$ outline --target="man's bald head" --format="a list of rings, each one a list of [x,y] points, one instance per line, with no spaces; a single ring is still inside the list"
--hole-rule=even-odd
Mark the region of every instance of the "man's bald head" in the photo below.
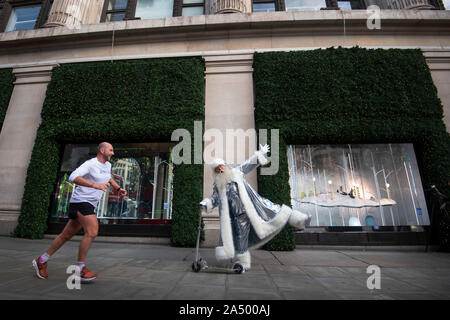
[[[109,143],[107,142],[103,142],[99,144],[97,148],[98,152],[97,153],[97,157],[103,164],[105,161],[109,161],[114,154],[113,146]]]
[[[112,148],[112,145],[110,143],[106,142],[102,142],[98,145],[97,150],[99,153],[101,149],[104,149],[111,146]]]

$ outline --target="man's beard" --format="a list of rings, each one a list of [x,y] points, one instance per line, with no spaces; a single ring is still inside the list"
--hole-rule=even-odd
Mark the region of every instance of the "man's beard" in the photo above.
[[[218,173],[214,172],[214,181],[216,184],[218,189],[221,190],[226,187],[227,183],[231,182],[233,179],[233,175],[232,171],[229,167],[225,166],[224,170],[222,173]]]

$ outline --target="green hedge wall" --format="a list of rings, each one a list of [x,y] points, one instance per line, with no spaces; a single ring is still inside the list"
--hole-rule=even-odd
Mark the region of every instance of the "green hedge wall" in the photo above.
[[[1,131],[3,123],[6,113],[10,100],[13,88],[14,76],[12,73],[12,69],[1,69],[0,72],[0,131]]]
[[[18,225],[14,232],[16,237],[42,238],[47,227],[46,222],[49,215],[52,193],[55,189],[64,145],[68,143],[98,143],[102,141],[108,141],[112,143],[127,142],[170,142],[173,129],[186,128],[193,136],[195,120],[204,121],[204,62],[202,58],[193,58],[162,59],[110,62],[101,62],[63,65],[54,69],[51,82],[48,87],[42,113],[42,122],[39,128],[28,169],[21,213]],[[179,246],[195,246],[199,210],[198,203],[202,197],[203,169],[201,165],[191,165],[183,164],[174,167],[174,196],[173,200],[172,243]]]
[[[450,188],[447,183],[450,179],[450,138],[443,122],[443,108],[432,80],[429,69],[421,50],[381,49],[366,49],[357,47],[346,49],[340,47],[298,52],[285,52],[255,53],[254,59],[255,103],[255,120],[257,129],[280,129],[280,170],[276,176],[257,176],[260,194],[290,205],[290,193],[286,149],[286,145],[291,144],[403,143],[413,143],[417,158],[424,188],[428,188],[431,184],[435,184],[442,193],[450,194]],[[265,247],[272,250],[292,250],[295,246],[291,229],[287,228]]]

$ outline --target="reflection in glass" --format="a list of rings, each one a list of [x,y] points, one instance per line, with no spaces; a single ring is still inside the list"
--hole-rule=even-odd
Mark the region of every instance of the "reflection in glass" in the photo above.
[[[122,21],[125,17],[125,12],[120,12],[116,13],[111,13],[107,14],[107,18],[106,21]]]
[[[351,4],[349,1],[338,1],[338,7],[342,10],[350,10],[352,9]]]
[[[292,205],[299,210],[313,215],[311,226],[396,226],[429,225],[429,219],[418,168],[412,144],[378,144],[374,145],[324,145],[290,146],[288,150]]]
[[[253,6],[253,12],[274,12],[275,10],[275,3],[254,3]]]
[[[127,0],[109,0],[108,9],[109,10],[125,10],[127,6]]]
[[[324,0],[285,0],[286,2],[286,11],[301,10],[320,10],[320,8],[325,8],[326,6],[326,1]]]
[[[182,10],[182,16],[194,16],[203,15],[204,13],[203,6],[198,6],[194,7],[184,7]]]
[[[6,31],[12,31],[29,30],[34,29],[35,24],[38,17],[41,6],[36,6],[22,7],[14,8]]]
[[[111,186],[101,199],[95,211],[101,223],[146,223],[163,222],[171,219],[172,183],[173,179],[169,145],[165,143],[142,143],[138,144],[114,144],[114,150],[115,154],[111,160],[111,171],[113,179],[129,193],[124,198],[116,191]],[[67,180],[71,172],[85,161],[96,156],[96,145],[78,145],[72,144],[65,147],[61,168],[52,211],[51,218],[67,218],[70,197],[76,185]]]
[[[135,16],[144,19],[150,19],[161,18],[172,17],[173,13],[173,0],[138,0]]]

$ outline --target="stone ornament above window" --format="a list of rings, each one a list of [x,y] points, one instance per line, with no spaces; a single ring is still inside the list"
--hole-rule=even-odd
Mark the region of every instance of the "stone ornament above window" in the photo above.
[[[252,9],[252,1],[250,0],[212,0],[211,3],[211,13],[213,14],[238,13],[251,13]]]

